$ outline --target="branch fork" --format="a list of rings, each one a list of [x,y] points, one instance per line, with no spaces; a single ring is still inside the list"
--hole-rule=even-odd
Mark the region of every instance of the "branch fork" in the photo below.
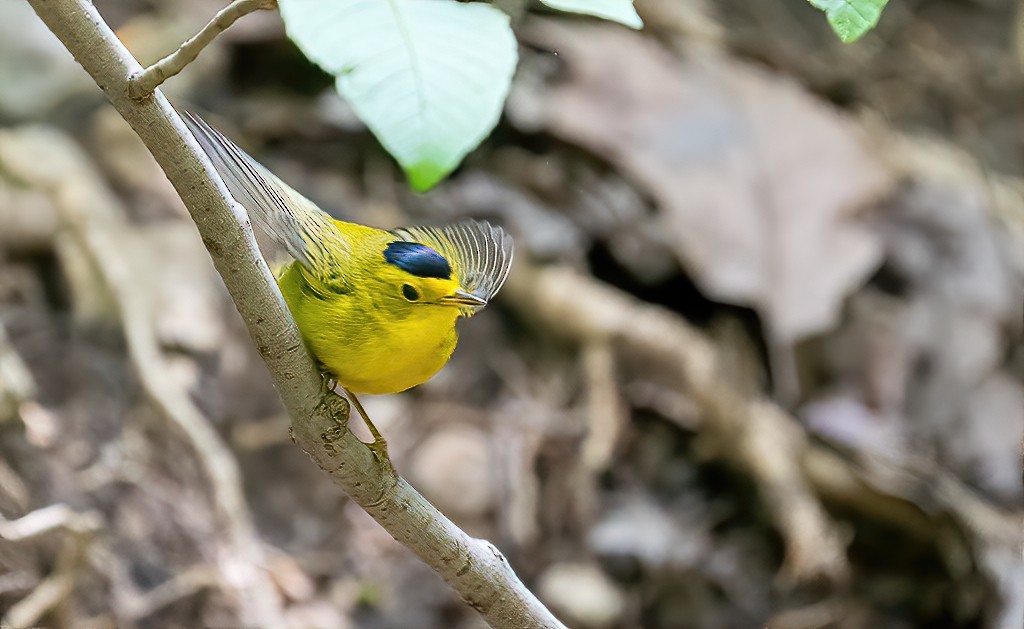
[[[128,81],[127,92],[130,99],[139,100],[151,95],[158,86],[168,79],[178,74],[189,64],[196,59],[202,50],[208,45],[222,32],[243,16],[258,10],[271,10],[277,8],[277,0],[234,0],[230,5],[222,10],[194,36],[185,42],[173,53],[134,75]]]

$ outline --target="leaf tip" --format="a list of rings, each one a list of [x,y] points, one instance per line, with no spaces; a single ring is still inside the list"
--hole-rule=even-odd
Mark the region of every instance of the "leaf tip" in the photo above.
[[[424,160],[416,163],[404,166],[405,172],[410,184],[416,192],[425,192],[429,190],[439,183],[443,178],[451,172],[454,168],[444,166],[435,161],[428,160]]]

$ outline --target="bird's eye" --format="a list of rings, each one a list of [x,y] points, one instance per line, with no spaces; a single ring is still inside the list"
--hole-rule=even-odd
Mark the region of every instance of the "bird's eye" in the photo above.
[[[409,301],[417,301],[420,297],[419,293],[414,287],[409,284],[403,284],[402,289],[402,293],[405,298]]]

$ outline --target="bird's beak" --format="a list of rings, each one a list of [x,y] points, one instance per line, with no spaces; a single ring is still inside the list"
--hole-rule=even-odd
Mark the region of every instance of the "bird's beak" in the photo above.
[[[454,291],[451,295],[446,296],[441,299],[443,303],[478,309],[486,306],[488,301],[460,288]]]

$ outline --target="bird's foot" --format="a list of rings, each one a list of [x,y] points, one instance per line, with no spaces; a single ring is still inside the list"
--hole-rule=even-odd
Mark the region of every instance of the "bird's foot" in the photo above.
[[[397,476],[397,472],[389,456],[387,441],[378,436],[371,442],[367,444],[379,462],[386,471],[393,476]]]

